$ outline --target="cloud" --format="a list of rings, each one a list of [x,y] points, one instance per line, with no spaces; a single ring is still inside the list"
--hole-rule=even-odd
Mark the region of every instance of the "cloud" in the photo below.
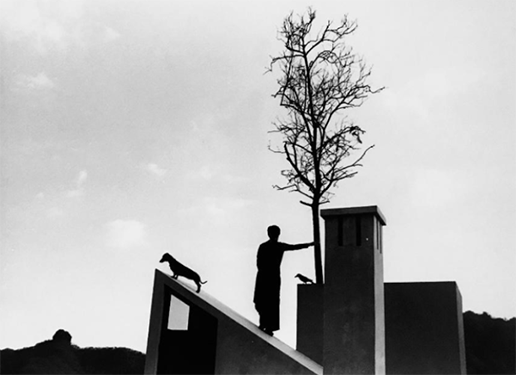
[[[61,209],[57,207],[53,207],[49,209],[48,209],[46,213],[46,216],[51,219],[56,219],[60,217],[63,217],[65,214],[64,210]]]
[[[117,219],[106,224],[107,232],[107,246],[120,249],[125,249],[145,245],[147,236],[145,224],[135,220],[125,220]]]
[[[3,12],[10,16],[4,16],[3,25],[7,41],[19,41],[21,40],[28,41],[39,53],[46,54],[50,48],[55,47],[62,49],[68,45],[69,41],[70,32],[66,30],[62,20],[70,17],[71,15],[67,10],[70,6],[60,6],[56,3],[20,2],[6,1],[3,7]],[[59,16],[60,20],[54,19],[44,14],[52,8],[57,6],[58,9],[54,9]],[[76,1],[65,2],[67,3],[74,4],[80,4]]]
[[[104,41],[108,43],[116,40],[120,38],[121,34],[115,30],[109,27],[107,27],[105,28],[104,37]]]
[[[159,167],[157,164],[153,163],[150,163],[146,165],[146,170],[159,177],[163,177],[167,172],[167,170]]]
[[[229,184],[237,184],[242,183],[248,181],[245,177],[224,172],[222,167],[219,165],[210,164],[206,164],[195,170],[189,172],[186,176],[186,178],[199,181],[220,181]]]
[[[26,75],[21,74],[16,77],[15,82],[15,89],[19,91],[38,91],[49,90],[53,89],[56,85],[43,71],[34,76]]]
[[[84,189],[75,189],[67,192],[67,197],[72,198],[74,198],[79,197],[84,195]]]
[[[467,188],[457,176],[448,171],[436,169],[421,169],[416,174],[411,184],[410,197],[412,206],[432,210],[442,210],[452,204],[456,203],[457,199],[462,198]]]
[[[200,178],[204,180],[210,180],[214,178],[218,173],[220,168],[218,168],[208,165],[204,165],[197,171],[193,173],[193,177],[196,178]]]
[[[72,190],[68,191],[67,196],[71,198],[78,197],[84,195],[84,186],[83,186],[87,179],[88,175],[88,174],[86,170],[81,170],[76,178],[75,185],[76,183],[76,188]]]
[[[462,96],[466,93],[472,91],[473,88],[488,77],[486,72],[473,64],[458,67],[454,66],[445,69],[425,71],[415,78],[397,87],[388,88],[379,96],[385,106],[393,112],[407,114],[425,121],[429,121],[432,114],[432,105],[434,101],[446,98],[447,100],[457,96]]]
[[[11,42],[22,42],[42,55],[57,51],[63,52],[72,47],[85,48],[93,44],[112,42],[120,37],[120,33],[110,27],[92,22],[88,22],[85,16],[87,12],[86,6],[91,6],[88,2],[81,0],[51,1],[13,1],[5,0],[0,2],[1,7],[0,12],[3,16],[0,25],[6,41]]]
[[[241,198],[205,197],[201,204],[194,205],[178,211],[182,214],[204,217],[208,217],[212,220],[222,221],[226,220],[240,211],[246,209],[256,203],[255,201],[247,199]]]
[[[83,171],[80,171],[78,176],[77,179],[77,186],[80,187],[83,185],[86,180],[88,176],[88,174],[86,170],[81,170]]]

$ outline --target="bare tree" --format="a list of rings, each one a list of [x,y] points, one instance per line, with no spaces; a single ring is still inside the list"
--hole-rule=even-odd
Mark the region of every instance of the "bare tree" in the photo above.
[[[284,154],[291,167],[280,172],[287,180],[285,185],[274,187],[280,190],[300,193],[304,198],[301,203],[311,208],[313,225],[316,283],[323,284],[321,253],[319,211],[320,205],[328,203],[332,194],[330,190],[340,181],[354,176],[365,155],[374,145],[360,151],[361,136],[365,131],[342,114],[345,110],[360,107],[369,94],[376,93],[384,88],[373,90],[367,82],[371,72],[361,57],[357,56],[345,42],[345,38],[356,30],[357,25],[345,16],[341,22],[335,25],[330,20],[317,34],[312,30],[316,12],[309,7],[306,15],[295,16],[291,13],[284,21],[279,33],[279,40],[285,45],[281,55],[271,58],[270,70],[279,69],[280,75],[277,81],[279,88],[272,96],[280,98],[280,105],[288,110],[286,118],[275,122],[273,132],[282,133],[283,145],[277,148],[269,147],[273,152]],[[352,161],[347,159],[358,152]]]

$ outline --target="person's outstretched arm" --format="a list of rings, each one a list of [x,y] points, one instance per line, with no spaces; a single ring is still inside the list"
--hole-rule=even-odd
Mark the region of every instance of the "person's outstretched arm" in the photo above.
[[[289,244],[283,243],[285,250],[290,251],[294,250],[298,250],[302,249],[307,248],[314,245],[315,243],[313,242],[309,242],[311,243],[292,244]]]

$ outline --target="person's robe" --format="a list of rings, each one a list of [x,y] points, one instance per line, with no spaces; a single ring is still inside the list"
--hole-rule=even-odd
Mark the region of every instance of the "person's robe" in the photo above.
[[[257,266],[258,270],[257,274],[253,301],[260,316],[260,327],[273,331],[279,330],[280,322],[280,292],[281,284],[280,267],[284,252],[290,250],[295,250],[305,248],[306,244],[294,245],[269,240],[259,246],[257,257]]]

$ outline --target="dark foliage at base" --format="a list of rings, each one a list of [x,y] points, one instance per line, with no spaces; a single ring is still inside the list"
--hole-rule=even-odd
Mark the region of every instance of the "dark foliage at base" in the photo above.
[[[145,359],[145,354],[126,348],[81,348],[71,344],[71,335],[63,330],[58,330],[52,339],[39,343],[32,347],[17,350],[5,349],[0,351],[0,374],[143,374]],[[467,374],[516,374],[516,317],[509,320],[491,317],[488,313],[478,314],[469,311],[463,314],[465,338],[467,370]]]
[[[467,374],[516,374],[516,349],[515,345],[516,341],[516,317],[509,320],[498,318],[494,318],[485,312],[480,315],[469,311],[463,314],[465,336],[466,356]]]
[[[145,358],[145,354],[126,348],[81,348],[71,344],[71,336],[67,331],[59,330],[52,339],[39,343],[32,347],[17,350],[5,349],[0,352],[0,374],[143,374]]]
[[[122,348],[85,348],[78,351],[78,356],[83,367],[85,374],[143,374],[144,370],[145,358],[144,354],[130,349]]]

